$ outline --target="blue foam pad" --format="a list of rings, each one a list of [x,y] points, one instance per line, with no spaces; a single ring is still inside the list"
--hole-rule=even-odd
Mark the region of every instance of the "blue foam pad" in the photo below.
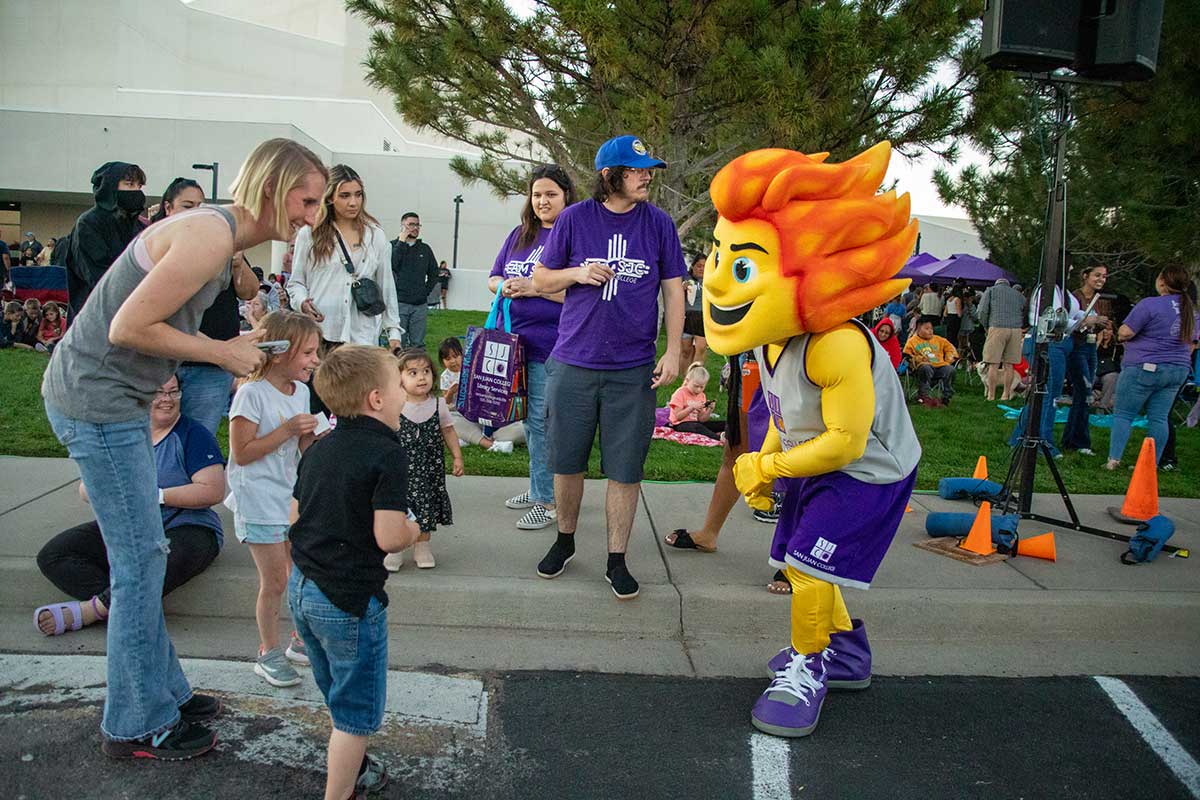
[[[926,516],[926,533],[931,537],[965,537],[970,531],[976,515],[968,513],[936,512]],[[1019,514],[993,515],[991,521],[992,543],[1003,550],[1010,550],[1015,545]]]
[[[970,499],[994,501],[1000,499],[1003,488],[999,483],[983,479],[963,477],[961,478],[944,478],[939,481],[938,494],[945,499]]]

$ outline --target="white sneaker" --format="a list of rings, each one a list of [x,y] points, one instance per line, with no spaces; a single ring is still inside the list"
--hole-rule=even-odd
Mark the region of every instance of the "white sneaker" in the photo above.
[[[385,557],[383,563],[384,567],[390,572],[398,572],[404,564],[403,556],[403,552],[396,552],[394,553],[388,553]]]
[[[540,504],[534,504],[530,510],[517,521],[516,528],[523,530],[537,530],[545,528],[554,522],[557,516],[555,509],[549,509]]]
[[[513,443],[508,441],[494,441],[492,446],[489,448],[489,452],[492,452],[504,454],[511,454],[513,451]]]
[[[532,508],[535,504],[532,500],[529,492],[525,492],[505,501],[506,508],[513,510],[522,510]]]

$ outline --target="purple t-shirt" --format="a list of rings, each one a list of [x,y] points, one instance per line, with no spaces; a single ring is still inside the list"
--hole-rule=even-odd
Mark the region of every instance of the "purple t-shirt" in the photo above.
[[[592,198],[568,207],[557,219],[542,253],[541,263],[552,270],[578,266],[591,259],[606,262],[616,275],[602,287],[573,284],[567,290],[559,327],[559,337],[552,353],[555,360],[583,368],[617,370],[655,362],[658,308],[657,301],[661,281],[682,276],[687,270],[678,234],[670,215],[645,201],[624,214],[614,213]]]
[[[541,297],[512,298],[511,307],[511,317],[512,331],[522,337],[525,345],[526,360],[530,362],[544,362],[549,357],[558,337],[559,320],[564,305]],[[508,236],[498,254],[490,275],[506,278],[519,277],[531,278],[533,269],[540,261],[550,229],[540,228],[536,238],[532,244],[518,249],[517,244],[521,229],[519,225]]]
[[[1124,343],[1123,365],[1138,365],[1146,363],[1191,365],[1190,347],[1180,340],[1181,322],[1179,295],[1161,295],[1146,298],[1137,303],[1123,323],[1135,332],[1136,336]],[[1200,322],[1192,330],[1200,330]]]

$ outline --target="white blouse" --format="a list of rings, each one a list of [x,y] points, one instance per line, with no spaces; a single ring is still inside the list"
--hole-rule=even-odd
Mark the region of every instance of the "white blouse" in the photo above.
[[[346,271],[340,246],[335,241],[332,255],[319,262],[314,262],[312,228],[305,226],[296,235],[291,275],[286,286],[293,308],[299,311],[304,300],[310,300],[325,318],[321,325],[323,338],[329,341],[377,346],[381,330],[386,330],[388,339],[400,339],[396,291],[391,266],[391,247],[382,229],[367,223],[362,248],[350,251],[353,267],[356,275],[373,279],[379,286],[386,307],[382,315],[368,316],[358,312],[351,295],[352,276]]]

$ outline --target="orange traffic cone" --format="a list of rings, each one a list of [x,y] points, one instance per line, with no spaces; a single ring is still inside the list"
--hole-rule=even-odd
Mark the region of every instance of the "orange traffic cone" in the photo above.
[[[985,500],[981,505],[967,537],[959,542],[958,547],[981,555],[989,555],[995,551],[992,541],[991,530],[991,504]]]
[[[911,504],[906,504],[906,506],[905,513],[909,513],[913,511]]]
[[[1154,440],[1148,435],[1143,441],[1134,471],[1128,487],[1124,502],[1121,508],[1109,507],[1108,512],[1118,521],[1130,524],[1139,524],[1158,514],[1157,461]]]
[[[1056,552],[1055,541],[1053,531],[1027,539],[1018,540],[1017,551],[1018,555],[1044,559],[1056,562]]]
[[[984,455],[980,455],[977,462],[972,478],[982,480],[986,480],[988,476],[988,470],[986,457]]]

